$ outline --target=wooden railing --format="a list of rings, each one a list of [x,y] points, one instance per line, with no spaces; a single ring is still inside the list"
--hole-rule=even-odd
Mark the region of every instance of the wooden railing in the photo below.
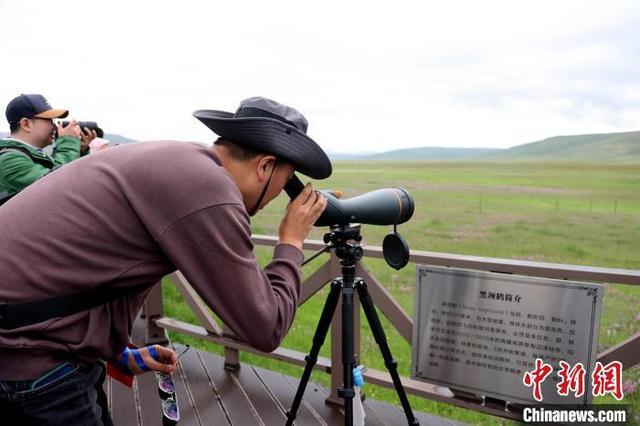
[[[243,343],[223,326],[218,325],[207,307],[180,272],[175,272],[170,276],[185,300],[197,317],[199,324],[189,324],[163,315],[161,288],[156,286],[145,303],[144,313],[147,324],[147,344],[165,341],[165,330],[175,331],[222,345],[225,350],[225,367],[229,369],[239,368],[239,351],[246,351],[293,364],[304,366],[306,353],[281,347],[270,353],[263,353]],[[410,263],[508,273],[548,278],[640,285],[640,271],[479,257],[411,250]],[[411,345],[412,341],[413,320],[369,271],[361,261],[357,266],[356,276],[363,278],[378,311],[385,315],[399,334]],[[503,404],[464,397],[441,392],[438,386],[402,376],[402,381],[407,393],[434,400],[502,417],[518,419],[520,414],[507,410]],[[341,329],[341,309],[336,309],[331,328],[331,359],[319,357],[315,368],[331,374],[331,394],[326,401],[339,404],[343,401],[337,395],[337,388],[342,385]],[[301,305],[335,278],[342,275],[339,260],[332,252],[329,259],[311,274],[302,285]],[[636,333],[624,341],[598,355],[598,360],[605,364],[613,360],[619,360],[625,369],[640,363],[640,333]],[[366,382],[392,388],[393,383],[388,372],[368,368],[364,375]],[[267,236],[253,236],[254,244],[262,246],[275,246],[278,238]],[[360,315],[355,315],[354,323],[355,352],[360,354]],[[364,258],[383,258],[381,247],[364,247]],[[304,250],[320,250],[326,245],[320,241],[305,241]],[[359,312],[359,304],[355,295],[354,312]]]

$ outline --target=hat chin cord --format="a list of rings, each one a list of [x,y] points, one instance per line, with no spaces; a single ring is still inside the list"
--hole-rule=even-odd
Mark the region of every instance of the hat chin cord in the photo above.
[[[276,161],[269,177],[256,203],[253,208],[249,211],[249,215],[252,216],[256,214],[264,197],[265,196],[269,186],[271,180],[276,168],[278,164],[277,161]]]

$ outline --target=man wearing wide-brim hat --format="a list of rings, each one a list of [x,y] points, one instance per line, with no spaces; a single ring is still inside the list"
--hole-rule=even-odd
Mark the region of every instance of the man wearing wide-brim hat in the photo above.
[[[116,147],[66,165],[0,207],[0,274],[3,278],[0,300],[6,303],[0,323],[0,388],[0,409],[23,420],[55,419],[64,424],[110,424],[101,384],[104,379],[103,359],[134,375],[150,369],[170,374],[175,368],[176,353],[158,345],[125,352],[134,318],[150,288],[164,276],[179,269],[210,308],[242,339],[259,350],[270,351],[277,348],[291,326],[300,295],[302,243],[326,205],[326,199],[308,185],[287,207],[279,228],[279,240],[270,263],[263,270],[257,264],[251,240],[250,217],[277,196],[296,171],[318,180],[329,177],[332,165],[321,148],[306,134],[307,121],[297,110],[268,99],[253,98],[243,101],[235,113],[205,110],[193,114],[220,137],[212,147],[180,142],[148,142]],[[103,303],[80,310],[51,309],[51,298],[75,293],[77,300],[90,293]]]
[[[321,148],[306,134],[308,123],[304,116],[294,109],[262,97],[255,97],[243,101],[235,113],[212,110],[197,110],[193,115],[220,137],[215,143],[214,150],[224,156],[242,160],[260,152],[269,153],[274,157],[274,165],[271,174],[281,161],[287,174],[291,175],[294,169],[303,174],[315,179],[324,179],[330,176],[332,169],[331,162]],[[264,200],[267,184],[263,191],[248,212],[252,216],[271,199]]]

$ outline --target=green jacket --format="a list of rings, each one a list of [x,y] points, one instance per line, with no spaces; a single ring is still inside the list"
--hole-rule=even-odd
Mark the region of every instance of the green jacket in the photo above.
[[[80,140],[72,137],[64,136],[56,139],[55,152],[50,156],[12,138],[0,138],[0,194],[5,193],[11,194],[19,191],[31,184],[54,168],[80,158]],[[5,148],[19,148],[24,150],[20,152],[12,150],[2,152]],[[23,152],[26,148],[29,154]]]

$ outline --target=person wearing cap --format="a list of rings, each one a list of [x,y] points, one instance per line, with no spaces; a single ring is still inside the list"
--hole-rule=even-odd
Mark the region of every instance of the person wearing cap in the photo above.
[[[72,122],[65,127],[54,124],[53,119],[68,117],[68,111],[63,109],[54,109],[41,94],[21,94],[8,104],[6,110],[6,117],[9,122],[11,137],[0,139],[0,200],[12,195],[36,181],[57,167],[72,161],[87,153],[88,145],[96,134],[90,131],[82,131],[76,123]],[[55,148],[53,154],[48,156],[42,149],[55,141]]]
[[[332,165],[324,151],[307,135],[307,119],[297,110],[266,98],[256,97],[243,101],[235,113],[211,110],[198,110],[193,115],[220,137],[211,148],[197,143],[162,141],[124,145],[64,166],[0,208],[0,274],[3,278],[0,298],[5,304],[0,324],[0,410],[44,423],[53,417],[62,424],[106,424],[110,422],[102,389],[104,368],[100,360],[123,361],[136,374],[144,370],[124,352],[136,314],[150,289],[164,276],[179,268],[203,300],[239,338],[261,351],[271,351],[277,348],[291,326],[300,297],[302,250],[303,241],[326,206],[326,198],[309,185],[287,206],[279,226],[279,237],[269,265],[259,268],[251,239],[251,218],[279,194],[296,171],[318,180],[331,176]],[[31,322],[9,314],[30,302],[47,301],[56,296],[84,293],[103,288],[111,299],[90,309]],[[169,348],[140,348],[139,361],[150,369],[169,373],[175,368],[176,356]],[[33,314],[44,315],[42,308]]]

